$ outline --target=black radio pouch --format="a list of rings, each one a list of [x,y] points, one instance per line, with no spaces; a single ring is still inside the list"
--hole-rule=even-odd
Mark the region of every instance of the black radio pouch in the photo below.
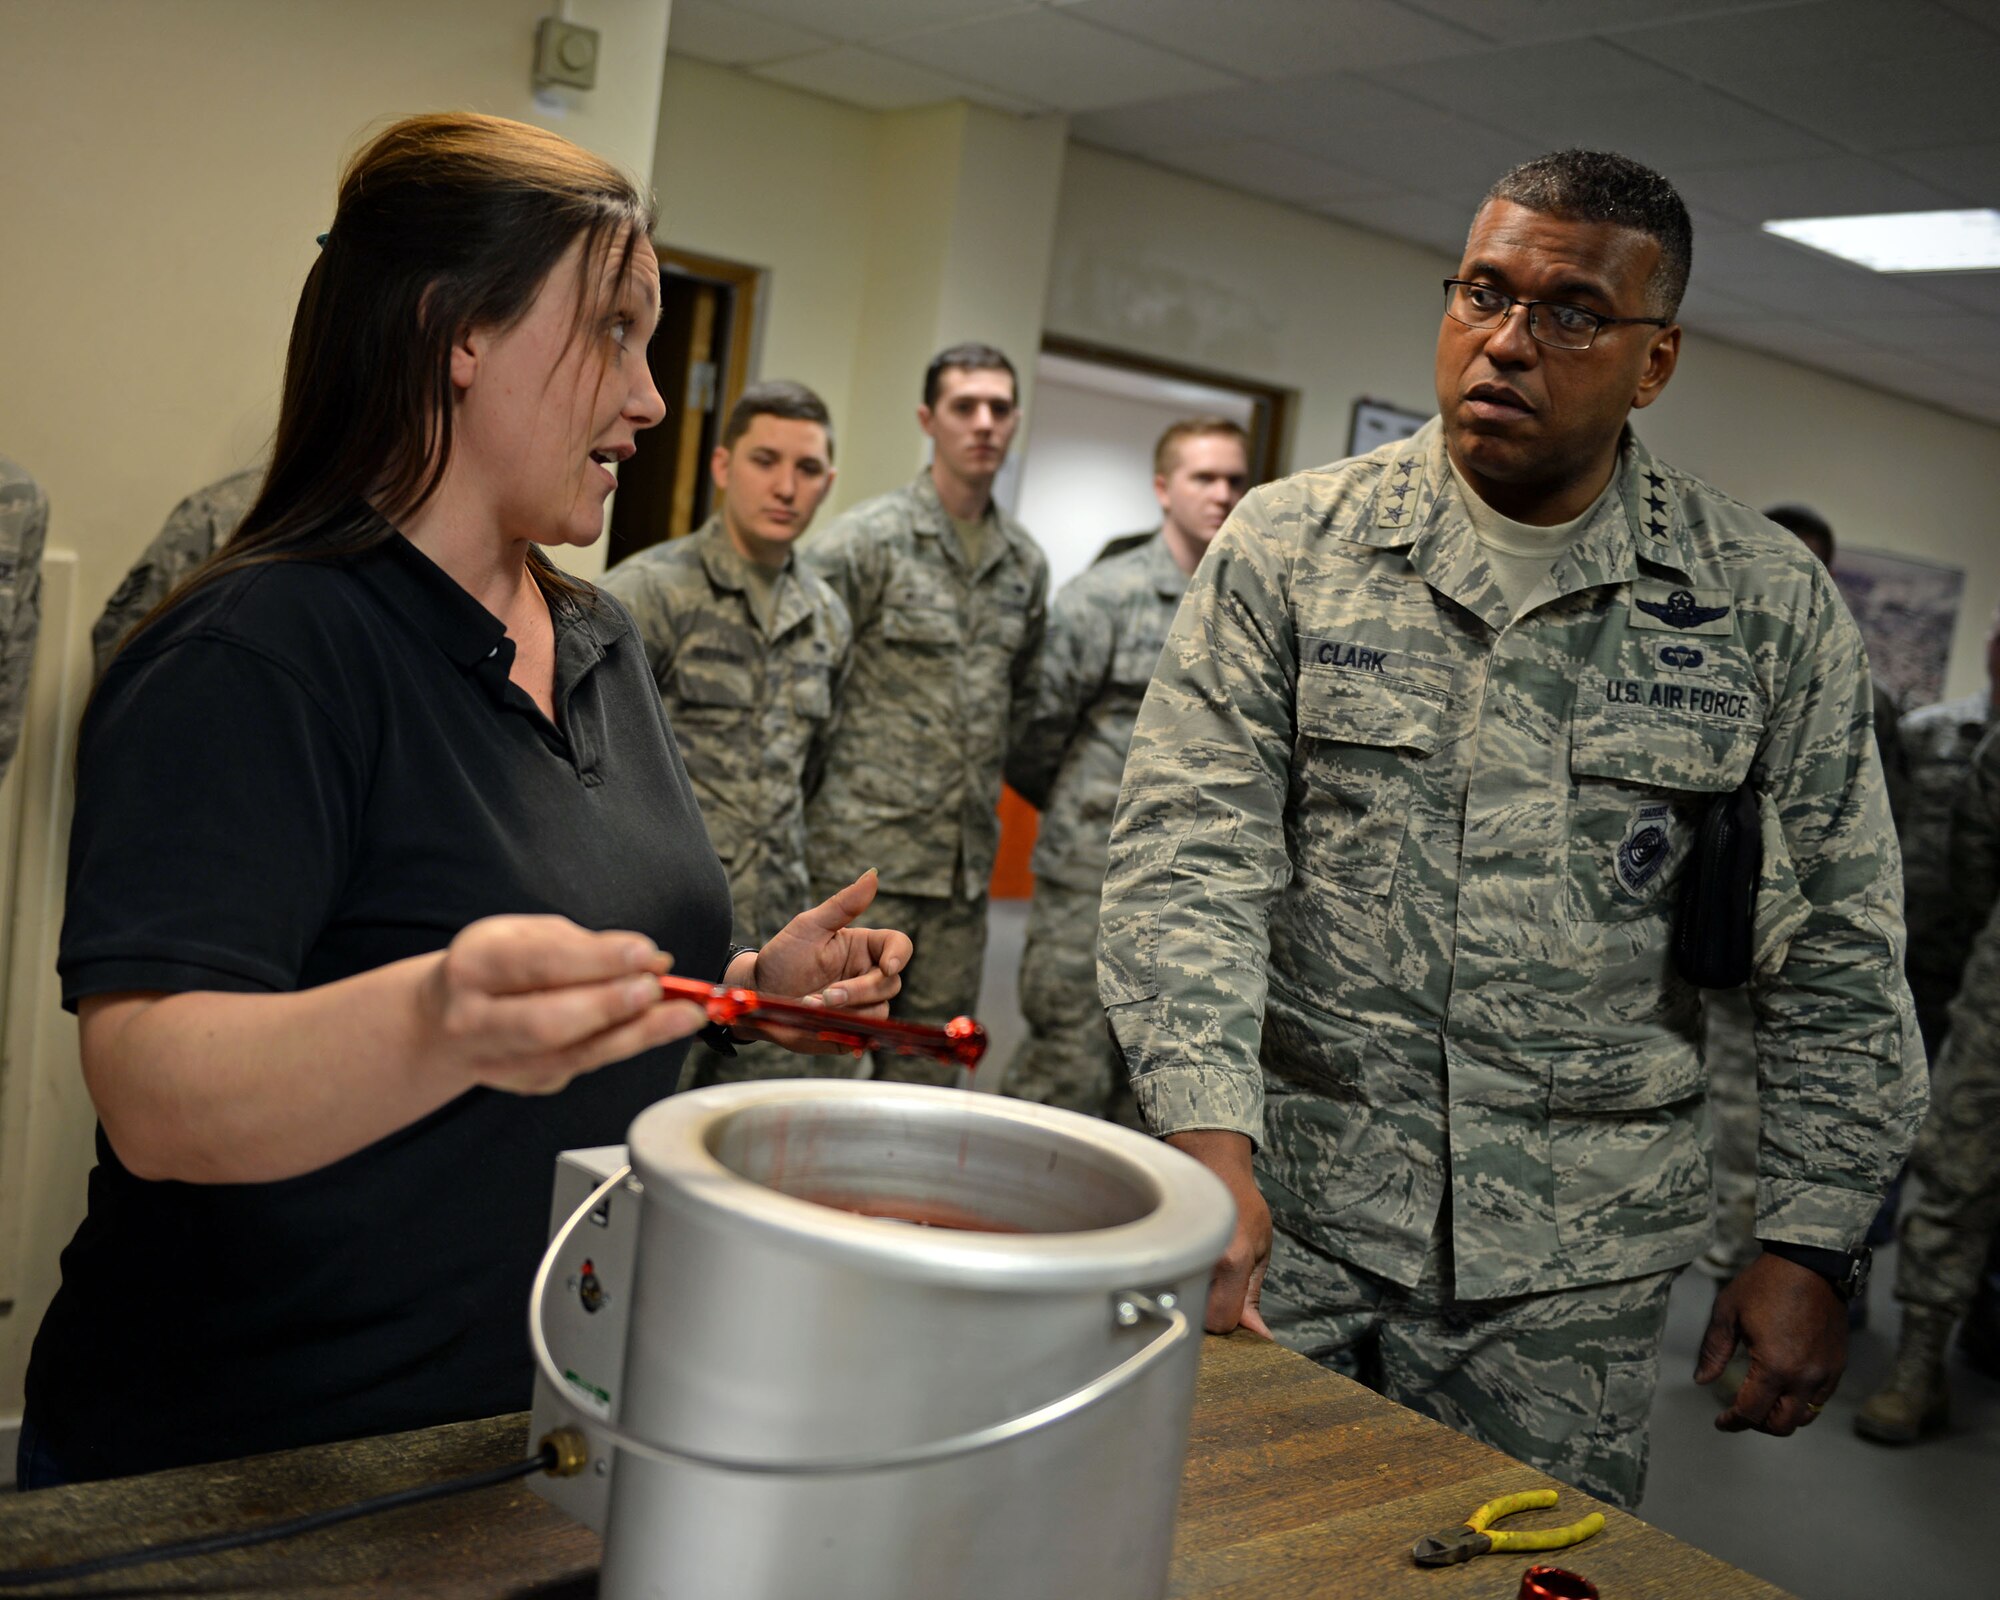
[[[1715,798],[1699,823],[1690,859],[1683,875],[1671,947],[1676,969],[1687,982],[1702,989],[1729,989],[1747,984],[1753,969],[1753,933],[1757,890],[1762,868],[1762,840],[1757,796],[1747,779],[1737,790]]]

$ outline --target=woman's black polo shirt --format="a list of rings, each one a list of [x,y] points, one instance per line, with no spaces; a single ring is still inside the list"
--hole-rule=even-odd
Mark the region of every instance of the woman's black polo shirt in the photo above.
[[[507,676],[514,648],[499,621],[399,534],[360,559],[266,565],[202,589],[137,639],[108,671],[83,724],[61,959],[64,1002],[113,991],[292,991],[441,948],[468,923],[494,913],[552,912],[589,927],[643,930],[690,976],[719,976],[727,954],[729,898],[630,618],[613,600],[556,605],[556,725]],[[530,1400],[525,1297],[544,1240],[555,1158],[562,1149],[620,1141],[636,1113],[673,1089],[685,1042],[583,1076],[552,1098],[473,1089],[419,1122],[323,1170],[271,1185],[202,1186],[133,1178],[99,1133],[87,1217],[62,1258],[63,1284],[38,1333],[28,1378],[27,1412],[58,1463],[73,1478],[112,1475],[503,1412]]]

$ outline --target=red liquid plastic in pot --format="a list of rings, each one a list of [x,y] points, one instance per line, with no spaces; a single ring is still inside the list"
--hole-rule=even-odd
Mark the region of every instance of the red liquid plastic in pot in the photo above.
[[[805,1195],[800,1197],[830,1208],[873,1219],[894,1221],[921,1227],[959,1231],[1004,1234],[1022,1234],[1030,1231],[1016,1225],[994,1221],[949,1204],[860,1197]]]

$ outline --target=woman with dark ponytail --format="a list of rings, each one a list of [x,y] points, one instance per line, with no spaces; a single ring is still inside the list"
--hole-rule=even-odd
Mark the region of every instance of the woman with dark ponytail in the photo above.
[[[873,896],[868,879],[798,917],[759,951],[729,948],[729,899],[630,620],[614,601],[557,568],[542,548],[595,540],[618,463],[665,413],[643,350],[660,312],[650,202],[610,165],[553,134],[496,118],[437,114],[396,123],[353,160],[294,318],[270,475],[240,530],[135,630],[100,682],[82,727],[61,974],[100,1126],[88,1205],[33,1351],[20,1455],[22,1487],[141,1471],[519,1409],[531,1392],[523,1313],[559,1150],[620,1140],[636,1112],[672,1090],[699,1011],[659,999],[663,969],[886,1011],[909,941],[846,926]]]

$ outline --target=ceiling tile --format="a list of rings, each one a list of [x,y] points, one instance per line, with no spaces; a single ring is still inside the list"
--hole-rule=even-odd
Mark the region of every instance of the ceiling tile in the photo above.
[[[1052,10],[1036,10],[899,37],[884,46],[891,54],[1068,111],[1085,111],[1231,85],[1236,80],[1227,74]]]
[[[1534,44],[1368,71],[1368,78],[1462,116],[1493,121],[1497,126],[1512,126],[1525,113],[1546,117],[1582,100],[1623,96],[1656,108],[1671,103],[1672,96],[1689,85],[1683,75],[1596,40],[1580,39],[1556,51]]]
[[[1900,319],[1881,319],[1860,325],[1870,344],[1908,360],[1919,362],[1931,369],[1947,371],[1960,378],[1993,383],[2000,391],[2000,321],[1965,326],[1967,319],[1944,318],[1935,329],[1920,329]],[[1931,343],[1947,333],[1955,334],[1947,342]]]
[[[1980,138],[1992,132],[1995,116],[1989,99],[2000,78],[2000,42],[1980,52],[1930,59],[1899,57],[1888,61],[1843,63],[1828,69],[1813,82],[1788,84],[1765,97],[1770,108],[1853,148],[1880,153]]]
[[[1067,8],[1068,14],[1249,77],[1270,80],[1333,70],[1348,71],[1476,50],[1484,45],[1481,35],[1386,0],[1257,0],[1220,6],[1213,0],[1081,0]]]
[[[1537,153],[1540,147],[1430,106],[1364,78],[1333,74],[1217,96],[1216,114],[1233,119],[1242,133],[1285,144],[1403,187],[1439,194],[1479,194],[1513,163]]]
[[[1445,111],[1518,134],[1548,149],[1568,146],[1619,149],[1663,167],[1804,157],[1832,150],[1827,141],[1689,81],[1685,76],[1597,40],[1579,39],[1558,50],[1533,45],[1373,71],[1366,76]]]
[[[1188,146],[1162,158],[1165,164],[1221,184],[1286,203],[1315,207],[1321,200],[1385,198],[1395,192],[1391,186],[1341,166],[1286,147],[1255,140],[1237,140],[1220,143]]]
[[[1832,153],[1835,146],[1809,131],[1697,84],[1682,84],[1670,98],[1671,108],[1625,95],[1579,97],[1567,105],[1552,103],[1523,109],[1510,126],[1541,141],[1546,148],[1574,146],[1622,151],[1674,177],[1678,169],[1730,161],[1773,162]]]
[[[1771,0],[1645,0],[1513,0],[1504,6],[1489,0],[1406,0],[1412,7],[1505,41],[1545,40],[1591,33],[1610,33],[1671,18],[1769,7]]]
[[[1898,152],[1892,159],[1895,166],[1951,194],[1954,205],[1979,206],[2000,206],[2000,142],[1980,142]]]
[[[1976,273],[1911,275],[1909,280],[1933,299],[2000,318],[2000,272]]]
[[[1870,338],[1866,325],[1883,318],[1933,319],[1953,316],[1952,306],[1932,292],[1935,274],[1921,279],[1879,274],[1822,256],[1757,231],[1695,235],[1692,286],[1711,289],[1757,308],[1758,319],[1816,324],[1829,329],[1849,329],[1857,338]]]
[[[1695,274],[1682,314],[1695,329],[1972,415],[2000,418],[2000,274],[1883,276],[1841,264],[1760,233],[1753,224],[1774,216],[2000,203],[2000,122],[1991,109],[2000,80],[2000,0],[1603,0],[955,0],[677,0],[672,48],[857,104],[889,109],[960,97],[1012,109],[1071,109],[1073,137],[1456,255],[1478,196],[1509,164],[1573,142],[1625,150],[1675,178],[1697,220]],[[827,41],[886,41],[880,50],[825,45]]]
[[[1382,199],[1333,201],[1313,207],[1322,213],[1380,233],[1430,246],[1456,261],[1461,253],[1470,219],[1463,208],[1423,195],[1403,195]]]
[[[1674,183],[1691,206],[1706,207],[1739,224],[1754,225],[1766,220],[1888,211],[1936,209],[1956,203],[1949,194],[1873,158],[1843,154],[1780,162],[1753,162],[1729,167],[1675,170]]]
[[[1704,282],[1697,278],[1691,281],[1683,296],[1678,319],[1698,329],[1705,329],[1711,319],[1735,318],[1741,320],[1766,314],[1763,308]]]
[[[1742,319],[1711,319],[1704,331],[1729,342],[1839,373],[1845,361],[1880,352],[1862,342],[1814,323],[1773,316]]]
[[[1939,0],[1947,8],[2000,34],[2000,0]]]
[[[1848,149],[1878,151],[1931,146],[1987,136],[1992,130],[1991,87],[2000,76],[2000,37],[1927,0],[1896,0],[1893,27],[1880,0],[1816,0],[1810,4],[1671,23],[1619,35],[1619,45],[1726,90],[1740,100],[1825,135]]]
[[[1698,279],[1712,273],[1727,283],[1772,276],[1782,276],[1801,269],[1801,263],[1811,259],[1799,248],[1755,228],[1738,226],[1725,230],[1697,230],[1694,240],[1694,272]]]
[[[1760,70],[1778,77],[1829,62],[1884,60],[1895,55],[1924,55],[1982,49],[1994,42],[1993,36],[1930,0],[1841,0],[1798,0],[1781,6],[1743,5],[1725,8],[1718,14],[1675,20],[1662,16],[1655,24],[1619,34],[1619,45],[1711,82],[1721,82],[1718,72]]]
[[[1844,356],[1841,368],[1843,375],[1906,395],[1941,391],[1948,380],[1939,364],[1888,350],[1871,349]]]
[[[1009,110],[1043,109],[933,70],[854,46],[844,46],[753,68],[755,75],[872,110],[898,110],[958,99],[971,100]]]
[[[891,34],[962,22],[1028,8],[1037,0],[748,0],[738,8],[850,42],[870,40]],[[677,23],[679,0],[675,0],[675,14],[670,20],[670,34]]]
[[[1983,360],[1986,370],[2000,382],[2000,317],[1985,317],[1945,314],[1927,317],[1882,317],[1868,320],[1862,334],[1872,343],[1929,361],[1950,365],[1948,358],[1954,355]]]
[[[1172,151],[1194,145],[1220,142],[1241,136],[1239,122],[1228,113],[1239,88],[1216,93],[1173,97],[1130,106],[1078,114],[1070,120],[1071,135],[1082,142],[1139,155],[1164,157]]]
[[[711,0],[673,0],[669,29],[669,48],[673,53],[728,66],[753,65],[826,48],[832,41],[828,36]]]
[[[1949,313],[1949,308],[1904,278],[1881,274],[1829,259],[1821,261],[1799,249],[1797,261],[1770,272],[1719,272],[1720,286],[1728,293],[1783,316],[1830,322],[1889,316],[1919,317]],[[1693,270],[1698,275],[1704,272],[1703,243],[1696,239]]]

